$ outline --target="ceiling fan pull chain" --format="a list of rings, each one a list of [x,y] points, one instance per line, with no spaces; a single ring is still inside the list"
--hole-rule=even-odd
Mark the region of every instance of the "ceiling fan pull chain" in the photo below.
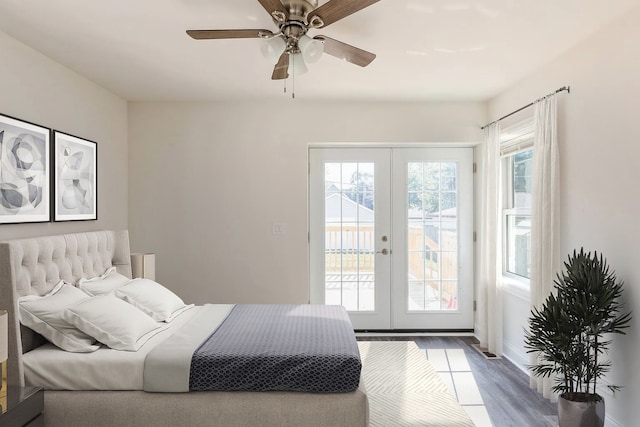
[[[287,91],[287,79],[283,79],[284,85],[284,92],[286,95]]]
[[[294,55],[290,55],[290,58],[292,62],[292,99],[295,99],[295,57]]]

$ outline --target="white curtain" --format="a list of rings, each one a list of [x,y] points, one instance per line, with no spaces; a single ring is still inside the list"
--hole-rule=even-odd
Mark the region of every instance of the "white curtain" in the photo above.
[[[502,271],[501,267],[502,257],[502,237],[501,210],[502,194],[500,146],[499,136],[500,132],[499,123],[494,123],[485,128],[485,136],[482,153],[481,222],[479,240],[479,286],[477,298],[478,304],[477,332],[481,347],[487,348],[489,352],[499,355],[503,353],[502,330],[502,295],[500,288]]]
[[[540,307],[553,289],[553,283],[561,257],[559,253],[559,224],[560,220],[559,177],[559,152],[557,140],[556,117],[556,95],[551,95],[535,102],[535,134],[534,139],[532,204],[531,249],[530,299],[532,307]],[[551,390],[553,383],[553,378],[537,378],[532,375],[530,379],[531,386],[548,398],[556,399]],[[530,353],[530,363],[535,365],[537,356],[535,353]]]

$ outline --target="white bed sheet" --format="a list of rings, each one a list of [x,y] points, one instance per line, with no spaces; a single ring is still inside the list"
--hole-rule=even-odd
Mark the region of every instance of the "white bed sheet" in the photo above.
[[[92,353],[78,353],[66,352],[49,343],[31,351],[23,355],[25,381],[27,385],[43,387],[47,390],[143,390],[143,384],[144,362],[147,354],[156,346],[186,323],[200,310],[202,306],[197,306],[183,312],[171,322],[169,328],[153,337],[136,352],[114,350],[104,346]]]

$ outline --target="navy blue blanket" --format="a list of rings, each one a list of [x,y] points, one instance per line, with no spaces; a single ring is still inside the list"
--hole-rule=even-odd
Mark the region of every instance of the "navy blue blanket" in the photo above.
[[[233,391],[288,391],[327,393],[355,391],[360,381],[361,364],[359,352],[350,320],[344,308],[340,306],[308,305],[236,305],[218,329],[197,349],[192,358],[189,384],[190,390]]]

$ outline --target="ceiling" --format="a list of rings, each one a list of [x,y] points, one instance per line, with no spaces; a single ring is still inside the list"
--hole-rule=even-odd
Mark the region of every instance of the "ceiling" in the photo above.
[[[364,69],[325,54],[318,63],[309,65],[309,72],[295,78],[296,99],[328,99],[418,101],[482,101],[496,95],[638,4],[637,0],[381,0],[372,6],[320,30],[309,30],[309,36],[323,34],[377,54],[372,64]],[[259,39],[194,40],[186,35],[185,29],[218,29],[251,28],[277,30],[271,18],[256,0],[3,0],[0,4],[0,30],[124,98],[133,101],[207,101],[214,100],[282,98],[284,82],[271,80],[272,65],[262,58]],[[288,79],[288,93],[292,92],[292,81]]]

